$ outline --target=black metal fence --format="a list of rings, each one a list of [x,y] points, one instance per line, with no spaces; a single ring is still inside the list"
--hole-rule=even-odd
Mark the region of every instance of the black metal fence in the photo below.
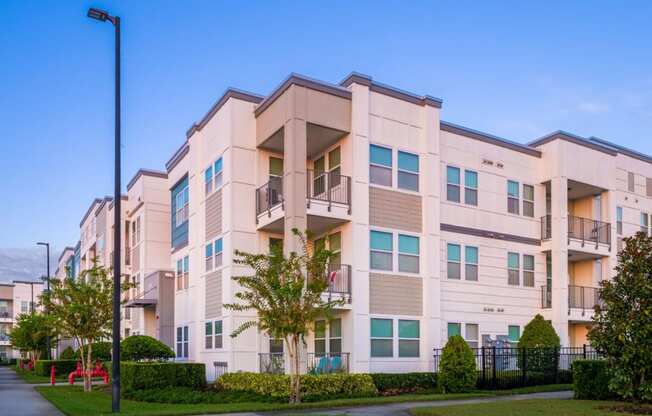
[[[484,389],[506,389],[529,386],[572,382],[572,362],[581,359],[597,359],[601,358],[597,351],[589,346],[585,345],[581,347],[541,348],[491,347],[472,348],[478,373],[476,387]],[[442,349],[434,349],[434,371],[439,373]]]

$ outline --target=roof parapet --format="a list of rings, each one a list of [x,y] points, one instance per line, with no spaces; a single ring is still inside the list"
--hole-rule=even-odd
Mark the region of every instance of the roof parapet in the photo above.
[[[352,72],[344,79],[340,83],[341,86],[347,87],[354,83],[368,86],[372,91],[415,104],[424,106],[424,105],[441,108],[443,103],[442,99],[428,95],[420,95],[385,84],[373,80],[371,76],[356,72]]]

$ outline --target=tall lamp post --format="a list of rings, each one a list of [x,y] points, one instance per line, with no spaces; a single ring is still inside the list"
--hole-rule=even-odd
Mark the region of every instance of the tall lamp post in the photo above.
[[[50,288],[50,248],[49,243],[45,242],[37,242],[37,245],[46,246],[46,274],[45,278],[46,284],[46,289],[49,294]],[[46,339],[46,359],[50,360],[51,350],[50,337],[48,332]],[[49,312],[46,307],[46,315]]]
[[[113,268],[114,272],[113,293],[112,351],[112,411],[117,414],[120,410],[120,308],[121,264],[121,167],[120,131],[121,127],[120,84],[121,80],[120,61],[120,17],[110,15],[105,11],[90,7],[87,16],[93,19],[103,22],[108,21],[114,25],[115,33],[115,147],[114,213],[114,233]]]

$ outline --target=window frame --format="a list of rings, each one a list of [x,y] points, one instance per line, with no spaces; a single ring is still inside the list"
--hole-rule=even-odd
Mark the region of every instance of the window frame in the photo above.
[[[370,317],[370,358],[381,359],[394,359],[394,318],[376,317]],[[390,326],[391,332],[390,336],[373,336],[373,320],[384,321],[390,321]],[[391,341],[390,344],[390,355],[374,355],[373,348],[374,341],[387,341],[387,340]]]
[[[375,229],[370,229],[370,242],[369,246],[370,258],[370,262],[369,264],[370,270],[374,270],[386,272],[392,272],[394,269],[394,233],[387,231],[383,231]],[[381,234],[385,234],[390,236],[391,248],[390,250],[375,248],[372,247],[372,241],[371,237],[373,233]],[[385,254],[390,254],[390,267],[385,269],[379,268],[374,267],[372,259],[373,252]]]
[[[449,339],[452,337],[450,336],[455,336],[457,335],[462,336],[462,323],[460,322],[447,322],[447,339]],[[451,331],[450,330],[451,326],[457,326],[458,329],[457,334],[451,335]]]
[[[189,211],[189,185],[187,184],[175,195],[175,226],[178,227],[188,221]]]
[[[224,184],[223,181],[223,166],[224,162],[223,155],[222,155],[213,162],[213,183],[214,191],[217,191],[222,188]],[[219,171],[218,168],[218,162],[219,164]]]
[[[176,347],[175,354],[177,359],[183,360],[187,360],[189,357],[189,326],[187,325],[176,326],[176,341],[175,345]]]
[[[421,354],[420,341],[420,319],[397,319],[397,345],[398,343],[397,354],[398,358],[420,358]],[[401,337],[401,322],[416,322],[417,326],[417,338],[407,337]],[[417,355],[401,355],[401,341],[412,343],[416,340],[417,350]]]
[[[214,265],[213,242],[208,242],[210,243],[205,244],[205,271],[208,272],[213,270],[214,266]]]
[[[447,279],[461,281],[462,279],[462,245],[457,243],[447,242],[447,249],[446,253],[447,261]],[[450,260],[449,250],[452,246],[458,248],[458,254],[458,261]],[[459,278],[450,277],[451,263],[457,264]]]
[[[369,143],[369,184],[372,185],[385,187],[392,188],[394,183],[393,175],[394,167],[394,153],[393,148],[385,145],[381,145],[373,143]],[[371,149],[374,147],[379,149],[388,150],[390,153],[390,164],[389,166],[381,164],[382,163],[372,162],[372,153]],[[372,167],[378,169],[389,170],[390,175],[389,176],[390,179],[389,184],[381,183],[376,182],[372,181]]]
[[[650,234],[650,219],[651,215],[643,211],[641,211],[640,216],[640,232],[644,232],[646,236]]]
[[[470,348],[474,349],[475,348],[479,348],[480,342],[480,327],[478,323],[470,323],[466,322],[468,323],[464,323],[464,340],[466,341]],[[473,339],[469,336],[469,326],[474,326],[476,329],[476,337],[477,338]]]
[[[617,206],[616,217],[617,231],[617,235],[622,235],[623,233],[623,217],[624,213],[623,208],[622,206]]]
[[[462,168],[452,165],[446,165],[446,201],[450,202],[459,203],[461,202],[461,176]],[[449,174],[449,170],[457,170],[457,183],[450,182]],[[449,191],[451,187],[457,187],[457,200],[450,198],[450,193]]]
[[[517,215],[521,215],[520,211],[521,197],[520,192],[521,182],[509,179],[507,181],[507,210],[508,214]],[[516,188],[517,192],[516,196],[510,194],[510,184],[516,184]],[[510,200],[515,202],[514,206],[516,207],[516,212],[510,211]]]
[[[398,255],[397,264],[397,271],[403,273],[419,274],[421,269],[420,266],[420,248],[421,246],[420,237],[414,235],[402,233],[397,233],[397,257]],[[410,239],[415,239],[417,246],[417,253],[415,254],[401,251],[401,236]],[[416,259],[417,271],[405,270],[401,268],[401,256]]]
[[[414,192],[418,193],[420,189],[420,170],[419,172],[420,164],[420,159],[419,154],[407,151],[397,149],[397,189],[405,191]],[[409,157],[415,157],[417,166],[416,167],[416,172],[408,168],[401,168],[401,154],[405,155]],[[410,176],[411,177],[416,177],[416,190],[408,187],[401,186],[401,174]]]
[[[479,247],[471,245],[464,245],[464,281],[471,281],[475,282],[479,281]],[[473,263],[468,260],[468,249],[475,250],[475,263]],[[469,267],[475,267],[475,279],[469,279],[468,276],[469,275],[468,270]]]
[[[512,324],[508,325],[508,331],[507,336],[510,343],[518,343],[520,339],[521,334],[521,330],[520,325],[510,325]],[[518,339],[514,340],[512,340],[511,335],[510,333],[512,328],[516,328],[518,335]]]
[[[527,183],[522,183],[521,185],[522,189],[521,190],[522,194],[521,199],[521,203],[522,215],[530,218],[534,218],[535,214],[534,209],[535,211],[535,186]],[[532,199],[526,199],[526,187],[531,188],[532,192]],[[532,215],[526,214],[526,204],[531,204],[531,209]]]
[[[521,286],[521,264],[520,253],[516,252],[507,252],[507,260],[508,282],[508,286]],[[516,268],[510,266],[510,255],[515,255],[518,263]],[[515,270],[517,277],[517,283],[512,283],[511,280],[510,271],[514,272]]]
[[[478,206],[479,202],[478,197],[479,175],[477,171],[464,169],[464,204],[471,206]],[[475,187],[471,186],[467,184],[467,173],[475,174],[475,183],[476,181]],[[469,193],[473,194],[475,199],[474,204],[473,202],[469,202],[468,197]]]
[[[218,269],[218,268],[223,266],[223,237],[217,238],[219,239],[214,240],[214,251],[213,249],[214,255],[214,269]],[[219,245],[219,250],[218,248]]]
[[[523,270],[522,275],[522,287],[535,287],[536,283],[536,276],[535,271],[536,267],[535,262],[536,264],[536,259],[535,255],[531,254],[522,254],[522,262],[521,260]],[[527,263],[526,262],[526,258],[531,258],[532,262],[531,264],[532,268],[530,269],[526,268]],[[526,283],[527,282],[526,278],[529,279],[531,275],[531,285]]]

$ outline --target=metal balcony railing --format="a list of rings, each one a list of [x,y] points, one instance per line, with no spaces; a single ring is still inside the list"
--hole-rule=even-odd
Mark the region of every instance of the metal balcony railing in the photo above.
[[[307,199],[308,207],[310,207],[310,201],[314,200],[327,202],[329,211],[333,203],[347,205],[350,213],[351,209],[351,178],[347,176],[341,175],[336,171],[319,173],[309,170],[307,177]]]
[[[349,371],[349,359],[350,353],[346,352],[339,353],[307,353],[307,369],[308,373],[315,374],[348,373]]]
[[[273,374],[285,374],[285,362],[284,353],[259,353],[259,369],[260,373]]]
[[[574,308],[588,310],[593,310],[595,306],[600,304],[599,289],[593,287],[575,286],[568,286],[568,297],[569,309]]]
[[[341,295],[348,295],[350,303],[351,287],[351,266],[344,264],[332,264],[328,266],[328,273],[327,277],[329,286],[328,287],[327,292],[330,296],[334,294]]]
[[[544,286],[541,286],[541,305],[542,309],[548,309],[552,307],[552,296],[550,288],[546,285],[542,285]]]
[[[280,177],[272,177],[267,183],[257,189],[256,190],[256,216],[257,216],[267,211],[270,216],[270,210],[276,206],[283,203],[283,179]]]
[[[610,245],[611,241],[611,228],[609,223],[580,217],[568,215],[568,238],[571,239],[571,238],[581,240],[583,245],[586,242],[594,242],[598,247],[598,244],[605,244]]]

